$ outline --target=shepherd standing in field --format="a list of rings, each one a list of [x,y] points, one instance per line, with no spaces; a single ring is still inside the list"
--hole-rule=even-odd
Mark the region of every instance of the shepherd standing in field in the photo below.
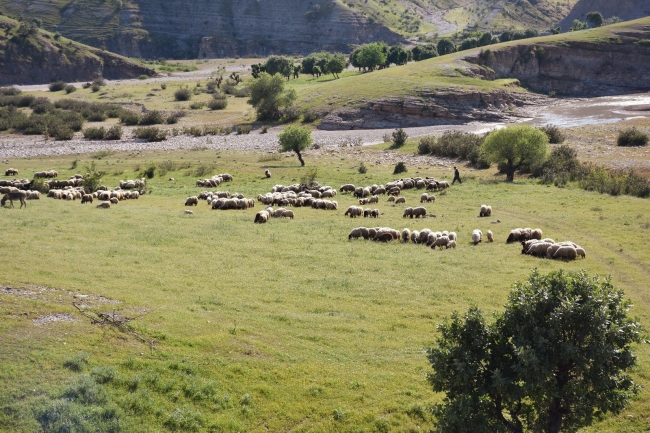
[[[455,166],[454,168],[455,172],[453,182],[452,180],[452,185],[457,181],[462,184],[462,183],[459,172],[458,168]]]

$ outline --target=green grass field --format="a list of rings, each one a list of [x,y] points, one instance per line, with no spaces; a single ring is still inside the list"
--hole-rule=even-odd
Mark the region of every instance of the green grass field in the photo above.
[[[235,180],[218,188],[254,198],[277,183],[294,184],[315,167],[319,183],[337,188],[348,181],[361,186],[393,180],[392,167],[374,165],[368,155],[368,174],[358,174],[355,161],[334,155],[305,155],[307,166],[302,169],[293,155],[265,162],[258,152],[187,151],[114,154],[97,161],[89,155],[12,160],[10,164],[27,177],[38,170],[57,169],[64,180],[92,161],[108,173],[102,183],[114,187],[120,179],[135,178],[148,164],[174,160],[177,167],[148,181],[152,193],[104,211],[88,205],[45,198],[28,202],[27,209],[0,208],[2,271],[0,285],[26,291],[0,290],[0,431],[40,432],[39,420],[53,422],[57,414],[96,420],[101,407],[104,419],[120,419],[121,432],[224,431],[414,432],[431,430],[433,424],[426,408],[442,397],[433,393],[425,378],[430,368],[424,352],[436,337],[436,322],[475,303],[485,311],[500,310],[514,281],[526,279],[532,268],[548,271],[586,269],[590,274],[609,275],[635,304],[631,312],[647,328],[650,324],[650,248],[650,201],[635,198],[604,196],[571,188],[557,189],[522,179],[510,184],[495,181],[494,171],[464,171],[465,182],[448,190],[427,207],[437,218],[404,221],[401,206],[393,206],[380,198],[378,221],[345,218],[342,213],[355,202],[351,196],[338,194],[339,211],[295,208],[296,220],[274,219],[265,225],[253,225],[253,216],[262,206],[244,211],[213,211],[202,201],[191,216],[184,215],[184,198],[200,193],[193,170],[204,163],[215,173],[230,172]],[[458,231],[460,243],[455,250],[435,251],[419,245],[346,240],[350,229],[361,225]],[[577,242],[587,250],[587,259],[567,263],[522,256],[519,246],[504,244],[509,230],[516,227],[541,227],[546,237]],[[640,361],[632,376],[645,387],[625,413],[594,425],[588,432],[646,432],[650,422],[650,350],[642,344],[635,348]],[[75,301],[88,310],[136,317],[130,324],[140,335],[156,341],[153,349],[130,334],[91,324],[72,306]],[[471,246],[469,235],[474,228],[494,231],[497,242]],[[408,176],[449,176],[440,169],[425,171],[410,166]],[[494,208],[493,219],[477,219],[479,206],[485,202]],[[55,313],[74,320],[38,324],[41,318]],[[78,395],[85,388],[85,404],[62,401],[61,396]],[[407,206],[418,202],[421,191],[406,191]],[[263,177],[265,167],[273,172],[272,180]],[[102,302],[98,295],[120,303]],[[99,384],[83,379],[90,374]]]

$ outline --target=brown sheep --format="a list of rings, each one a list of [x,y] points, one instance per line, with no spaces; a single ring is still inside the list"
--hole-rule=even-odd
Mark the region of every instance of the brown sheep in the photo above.
[[[190,206],[195,205],[193,206],[198,206],[198,197],[196,196],[191,196],[186,199],[185,206]]]
[[[405,204],[406,202],[405,198],[404,197],[400,197],[395,200],[395,204]]]
[[[90,194],[85,194],[82,196],[81,203],[81,204],[88,203],[93,203],[93,196]]]
[[[100,208],[107,209],[111,207],[111,203],[108,201],[104,201],[96,206],[98,207],[96,208]]]
[[[271,178],[271,174],[270,170],[266,169],[265,172],[266,179],[267,178]]]
[[[425,217],[427,213],[426,208],[420,206],[420,207],[413,208],[413,210],[410,216],[411,216],[411,218],[415,217],[416,218]]]

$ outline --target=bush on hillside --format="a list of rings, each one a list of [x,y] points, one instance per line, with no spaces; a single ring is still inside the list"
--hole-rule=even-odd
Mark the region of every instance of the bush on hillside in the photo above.
[[[630,128],[619,132],[617,140],[617,145],[620,146],[630,147],[647,146],[649,138],[647,134],[638,130],[635,128]]]
[[[51,92],[55,92],[63,90],[66,86],[68,84],[63,81],[59,80],[54,82],[49,85],[49,89]]]

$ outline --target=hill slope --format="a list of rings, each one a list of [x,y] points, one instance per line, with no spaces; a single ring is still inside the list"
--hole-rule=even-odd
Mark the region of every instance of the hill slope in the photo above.
[[[329,129],[340,129],[415,126],[463,122],[475,120],[502,121],[517,116],[526,116],[525,106],[543,103],[545,96],[529,92],[575,96],[597,96],[650,91],[650,74],[646,66],[650,61],[650,50],[645,41],[650,39],[650,17],[632,21],[595,29],[493,45],[488,52],[479,49],[457,53],[407,65],[330,81],[304,89],[299,94],[299,103],[305,108],[329,113],[319,127]]]
[[[80,81],[89,81],[99,76],[111,79],[134,78],[143,74],[151,76],[156,75],[154,71],[128,59],[99,49],[89,47],[49,33],[28,25],[0,16],[0,28],[4,30],[0,35],[0,85],[27,84],[43,84],[59,79],[67,82]]]
[[[309,2],[298,0],[219,0],[202,2],[143,0],[0,0],[0,11],[10,16],[41,19],[48,30],[61,32],[66,37],[127,56],[149,58],[165,57],[169,58],[226,57],[280,53],[303,54],[322,49],[349,51],[352,45],[381,40],[391,43],[413,36],[450,33],[467,27],[494,30],[510,28],[533,28],[545,30],[565,17],[577,0],[477,0],[316,0]]]

